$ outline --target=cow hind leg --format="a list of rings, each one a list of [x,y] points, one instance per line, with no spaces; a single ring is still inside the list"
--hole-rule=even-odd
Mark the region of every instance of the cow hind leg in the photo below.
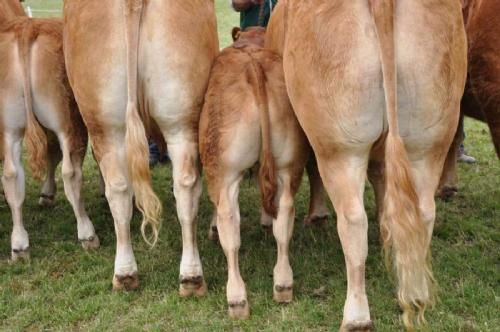
[[[347,277],[347,297],[345,301],[341,331],[360,331],[369,330],[372,326],[365,286],[365,263],[368,250],[367,235],[368,223],[363,201],[363,196],[368,160],[368,148],[342,154],[338,153],[324,159],[318,157],[320,171],[329,195],[332,200],[337,216],[337,228],[345,258]]]
[[[180,296],[188,296],[192,295],[201,296],[206,293],[207,287],[203,277],[203,272],[197,244],[196,233],[196,220],[202,188],[201,180],[198,168],[198,151],[197,144],[188,140],[182,139],[168,140],[176,143],[168,143],[168,150],[172,165],[173,171],[174,193],[176,204],[178,218],[181,225],[183,246],[179,279],[180,283],[179,292]]]
[[[368,178],[373,188],[375,196],[376,209],[377,213],[377,221],[380,222],[382,215],[384,203],[385,189],[384,173],[384,169],[383,162],[373,161],[369,163],[368,172]]]
[[[261,216],[260,219],[260,223],[262,227],[266,230],[268,229],[272,229],[273,223],[273,219],[261,206],[260,212]]]
[[[62,174],[64,185],[65,194],[73,209],[77,222],[77,228],[78,238],[81,243],[83,248],[87,250],[92,249],[97,249],[100,244],[98,236],[96,235],[94,227],[85,209],[81,193],[82,181],[82,167],[86,150],[86,143],[82,146],[70,146],[70,138],[65,135],[60,138],[60,145],[62,149],[63,158],[62,165]]]
[[[48,148],[47,161],[47,174],[40,195],[39,202],[39,206],[50,207],[54,206],[55,202],[55,197],[57,189],[56,184],[55,178],[55,174],[58,164],[62,160],[62,156],[61,151],[58,144],[49,144]]]
[[[464,140],[463,121],[464,119],[462,114],[460,118],[459,124],[452,143],[447,154],[442,173],[437,193],[438,197],[444,200],[449,200],[453,198],[458,191],[458,187],[457,164],[457,160],[460,144],[462,144]]]
[[[130,229],[130,222],[132,215],[132,202],[133,192],[131,183],[129,179],[128,170],[125,155],[125,148],[123,144],[125,137],[125,132],[120,135],[100,140],[104,145],[107,141],[110,146],[100,146],[100,150],[104,151],[99,159],[99,165],[104,178],[106,191],[105,194],[113,217],[116,236],[116,251],[113,282],[113,290],[132,290],[138,288],[139,284],[137,265],[135,259],[131,242]]]
[[[21,163],[22,143],[21,130],[12,133],[8,132],[4,132],[3,136],[4,140],[4,165],[3,169],[2,182],[6,199],[11,210],[13,223],[13,228],[11,236],[11,256],[13,262],[21,259],[29,260],[29,241],[28,234],[24,226],[22,218],[22,206],[25,196],[25,174]]]
[[[278,212],[276,220],[273,223],[273,231],[277,244],[277,261],[273,273],[274,277],[273,296],[275,301],[281,303],[288,303],[292,301],[293,297],[293,272],[289,260],[289,243],[292,237],[295,215],[294,202],[294,198],[297,188],[296,184],[300,183],[300,178],[303,172],[299,170],[298,174],[293,174],[293,168],[279,170],[278,174],[280,181],[278,181],[279,185],[277,198],[278,202]]]
[[[236,319],[244,319],[248,318],[250,313],[245,284],[240,274],[239,265],[239,259],[238,255],[241,242],[240,237],[240,214],[238,202],[239,186],[242,176],[237,174],[232,176],[226,175],[220,189],[217,210],[217,225],[220,243],[227,259],[228,269],[227,296],[229,317]]]
[[[211,219],[208,235],[209,240],[216,241],[218,240],[217,220],[217,211],[214,211],[214,212]]]
[[[309,210],[304,222],[305,225],[312,225],[316,224],[319,225],[326,221],[330,215],[330,212],[327,206],[325,189],[321,178],[318,169],[317,163],[315,158],[312,154],[308,161],[306,165],[306,170],[308,175],[310,190],[310,201]]]
[[[413,173],[416,191],[419,198],[419,210],[423,221],[427,227],[428,233],[428,245],[430,245],[435,219],[435,212],[436,208],[435,203],[435,193],[440,182],[440,178],[442,167],[444,160],[435,160],[435,151],[431,151],[434,153],[428,153],[428,155],[423,157],[421,161],[417,162],[413,162],[411,166]]]

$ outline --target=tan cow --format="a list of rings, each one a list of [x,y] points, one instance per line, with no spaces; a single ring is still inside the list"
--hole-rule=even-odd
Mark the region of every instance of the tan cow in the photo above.
[[[294,196],[299,186],[309,151],[307,140],[297,121],[287,97],[280,56],[263,48],[265,28],[247,28],[238,38],[233,45],[223,50],[214,63],[200,121],[200,151],[210,197],[217,209],[217,228],[220,242],[227,258],[228,266],[227,298],[230,316],[234,318],[245,318],[250,315],[245,285],[239,272],[238,255],[240,244],[240,218],[238,202],[239,185],[247,169],[260,161],[259,183],[264,211],[276,219],[271,223],[278,247],[278,256],[274,271],[274,299],[279,302],[290,302],[292,298],[293,276],[288,257],[288,249],[293,227],[294,215]]]
[[[28,257],[29,239],[22,220],[22,205],[25,194],[24,171],[21,162],[22,143],[25,130],[26,142],[30,164],[35,176],[40,177],[47,170],[47,178],[43,186],[40,203],[45,204],[53,203],[55,191],[55,170],[62,157],[62,174],[66,195],[72,206],[77,220],[78,238],[86,249],[99,247],[99,241],[92,224],[85,210],[81,195],[82,175],[82,167],[87,145],[87,133],[79,113],[66,77],[62,47],[62,21],[57,19],[32,19],[25,17],[20,17],[8,21],[0,26],[0,87],[0,132],[4,163],[2,181],[6,198],[12,212],[14,226],[11,239],[12,260]]]
[[[83,118],[87,126],[93,148],[105,181],[106,193],[115,224],[117,242],[113,285],[115,289],[133,289],[138,287],[137,266],[130,238],[130,222],[132,215],[132,195],[144,216],[142,230],[144,236],[148,224],[153,229],[152,243],[156,241],[160,222],[161,204],[151,187],[146,133],[143,122],[149,127],[149,120],[154,121],[167,142],[169,156],[172,162],[177,214],[182,227],[183,250],[180,268],[180,295],[204,294],[206,290],[196,239],[196,218],[202,187],[198,166],[198,121],[212,63],[218,52],[218,43],[213,0],[180,1],[176,0],[149,1],[137,0],[66,0],[64,4],[65,27],[64,46],[68,76]]]
[[[269,25],[266,46],[282,52],[287,90],[296,115],[316,154],[321,176],[337,213],[337,227],[345,257],[347,272],[347,294],[341,330],[370,330],[372,325],[365,287],[365,262],[368,250],[367,241],[368,222],[363,200],[364,185],[370,163],[370,179],[374,185],[378,204],[383,244],[388,258],[392,258],[398,281],[398,298],[403,311],[404,325],[411,330],[415,320],[422,321],[424,311],[433,301],[433,278],[428,262],[429,248],[435,217],[434,195],[459,116],[460,98],[463,92],[466,73],[466,44],[459,0],[350,0],[286,0],[279,3]]]
[[[0,3],[0,25],[13,18],[20,16],[26,16],[24,9],[19,0],[1,0]]]

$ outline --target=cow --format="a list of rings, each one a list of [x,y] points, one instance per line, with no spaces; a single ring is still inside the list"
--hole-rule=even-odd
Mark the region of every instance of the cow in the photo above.
[[[148,127],[157,126],[165,139],[172,164],[177,213],[182,229],[183,250],[180,266],[180,281],[179,292],[181,296],[206,294],[206,288],[196,240],[196,218],[202,187],[199,171],[198,142],[198,121],[212,63],[219,50],[213,1],[202,0],[182,1],[173,0],[155,1],[133,0],[67,0],[64,4],[64,49],[68,76],[84,121],[87,126],[92,146],[105,182],[105,193],[113,216],[117,240],[113,285],[114,290],[130,290],[139,287],[138,272],[130,237],[130,222],[132,215],[132,197],[143,216],[141,231],[147,242],[153,244],[157,240],[162,204],[151,187],[147,139]]]
[[[12,213],[13,227],[11,238],[12,261],[29,258],[29,238],[23,224],[22,207],[25,195],[25,176],[21,161],[22,146],[24,134],[30,166],[36,178],[40,178],[47,172],[39,203],[43,205],[53,205],[56,188],[55,181],[55,171],[62,158],[62,175],[66,196],[71,204],[77,220],[78,238],[85,249],[96,249],[99,245],[99,240],[85,209],[81,194],[82,178],[82,167],[87,145],[87,132],[79,113],[66,77],[62,47],[62,19],[33,19],[26,17],[10,18],[0,25],[0,85],[0,134],[2,150],[3,168],[2,180],[5,196]]]
[[[430,253],[429,247],[435,218],[435,194],[447,152],[453,139],[459,116],[460,98],[464,89],[466,74],[466,39],[459,1],[439,0],[351,0],[314,0],[310,1],[286,0],[279,3],[269,24],[265,47],[282,53],[286,85],[293,109],[312,146],[317,159],[320,173],[337,215],[337,227],[345,258],[347,274],[347,293],[341,330],[348,331],[371,330],[372,324],[365,286],[365,263],[368,249],[367,242],[368,222],[363,200],[364,185],[367,174],[375,189],[382,240],[387,262],[392,261],[398,284],[398,299],[403,312],[403,322],[408,330],[424,320],[423,311],[434,302],[434,280],[428,260]]]
[[[500,11],[500,1],[462,0],[465,28],[468,39],[468,72],[465,90],[461,104],[461,114],[482,121],[488,124],[498,158],[500,158],[500,56],[500,23],[497,18]],[[446,199],[452,197],[457,191],[457,184],[456,165],[459,145],[463,140],[463,115],[462,117],[455,138],[449,152],[441,181],[440,196]]]
[[[21,16],[26,16],[24,9],[19,0],[4,0],[0,1],[0,24],[4,23],[9,20],[16,17]]]
[[[329,209],[326,204],[325,190],[319,173],[314,155],[311,154],[306,164],[306,169],[309,181],[310,195],[310,201],[308,213],[304,220],[304,225],[320,225],[324,223],[330,215]],[[254,27],[249,27],[253,30],[246,31],[243,36],[244,38],[240,40],[238,45],[246,46],[247,42],[250,41],[253,46],[258,46],[263,47],[265,30],[254,29]],[[260,224],[266,229],[272,228],[274,218],[266,213],[265,209],[261,208],[261,213]],[[216,210],[211,220],[208,236],[210,240],[218,240],[216,221],[217,214]],[[232,31],[232,38],[235,43],[240,37],[241,33],[241,29],[235,26]],[[211,88],[214,89],[225,89],[225,87],[217,85],[217,88]]]
[[[294,195],[298,189],[309,153],[308,142],[295,117],[287,96],[280,56],[263,48],[265,27],[250,27],[241,32],[233,30],[234,44],[222,51],[215,61],[211,73],[200,121],[199,133],[201,158],[210,198],[217,211],[216,224],[220,243],[227,258],[228,268],[227,297],[229,316],[238,319],[248,318],[250,311],[245,285],[238,268],[238,253],[240,245],[240,218],[238,202],[239,185],[247,170],[260,161],[259,182],[263,210],[273,218],[272,227],[278,246],[278,256],[274,271],[274,299],[278,302],[291,302],[293,292],[293,276],[288,257],[288,250],[294,222]]]

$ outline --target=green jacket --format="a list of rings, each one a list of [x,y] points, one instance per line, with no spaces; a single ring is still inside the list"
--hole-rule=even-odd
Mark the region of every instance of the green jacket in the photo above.
[[[240,13],[240,26],[243,31],[246,27],[254,26],[259,26],[259,21],[260,5],[256,5],[251,7],[245,11]],[[266,27],[269,21],[271,13],[271,3],[273,10],[276,5],[278,0],[264,0],[264,13],[263,26]]]

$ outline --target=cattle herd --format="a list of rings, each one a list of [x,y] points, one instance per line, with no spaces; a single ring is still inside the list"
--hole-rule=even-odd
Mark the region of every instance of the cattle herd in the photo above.
[[[99,239],[81,201],[82,167],[89,138],[104,181],[104,189],[114,221],[117,240],[113,288],[130,290],[139,287],[138,272],[129,232],[134,202],[143,215],[142,234],[153,245],[158,237],[162,206],[152,188],[148,159],[148,136],[165,141],[172,164],[177,215],[182,228],[182,256],[180,266],[180,296],[203,295],[207,291],[196,239],[196,220],[202,187],[201,168],[206,176],[210,198],[216,209],[209,234],[219,240],[228,262],[227,300],[230,317],[248,318],[250,310],[238,260],[240,241],[239,185],[247,169],[258,163],[263,224],[271,226],[278,246],[273,291],[276,302],[292,302],[293,276],[288,253],[295,215],[294,198],[306,167],[311,181],[311,204],[307,223],[326,217],[325,189],[336,210],[338,231],[345,257],[347,276],[347,294],[341,331],[363,331],[373,329],[364,282],[368,223],[363,201],[364,182],[367,176],[375,190],[380,234],[387,260],[397,276],[397,295],[407,330],[422,322],[425,309],[434,302],[434,280],[429,263],[429,249],[435,217],[435,194],[456,191],[456,150],[461,141],[460,112],[488,122],[496,149],[500,154],[500,30],[498,1],[461,0],[280,0],[274,11],[268,28],[233,29],[234,44],[219,52],[214,0],[85,0],[64,0],[64,19],[33,19],[26,17],[19,0],[0,0],[0,134],[3,165],[2,185],[13,219],[11,243],[12,261],[28,257],[29,242],[21,213],[25,194],[25,176],[21,161],[23,138],[34,176],[45,177],[39,204],[53,205],[55,190],[55,169],[62,159],[63,187],[77,219],[78,238],[85,249],[99,248]]]

